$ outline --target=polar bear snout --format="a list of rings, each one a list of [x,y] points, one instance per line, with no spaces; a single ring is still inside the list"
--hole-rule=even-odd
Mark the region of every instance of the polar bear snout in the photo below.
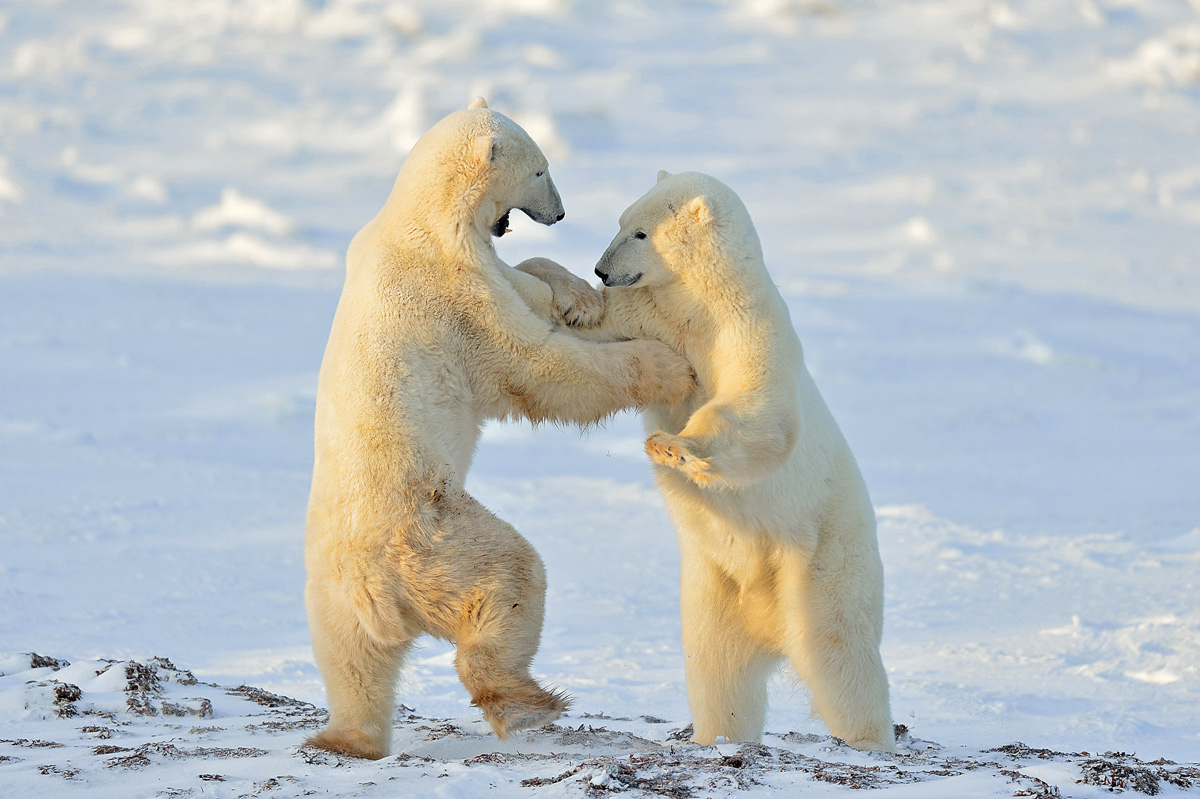
[[[596,266],[595,273],[596,271],[596,277],[599,277],[601,282],[605,284],[605,286],[616,286],[616,283],[612,283],[612,275]]]
[[[613,265],[610,253],[606,252],[593,271],[606,287],[627,287],[632,286],[640,281],[643,275],[641,271],[630,274],[621,274]]]
[[[548,208],[535,206],[527,208],[523,206],[519,209],[534,221],[547,226],[552,225],[565,218],[565,211],[560,200],[556,205]]]
[[[528,194],[526,194],[526,202],[520,203],[517,207],[534,221],[547,226],[552,225],[565,218],[565,210],[559,193],[548,173],[543,170],[537,174]]]
[[[536,222],[547,226],[552,225],[565,218],[565,212],[560,205],[557,213],[551,212],[542,212],[537,209],[531,209],[523,208],[519,209]]]
[[[640,281],[643,275],[641,272],[631,275],[616,276],[602,271],[598,266],[594,271],[606,287],[629,287],[634,285]]]
[[[612,277],[614,270],[612,263],[612,253],[611,248],[602,255],[594,270],[595,275],[602,281],[605,286],[612,286]]]

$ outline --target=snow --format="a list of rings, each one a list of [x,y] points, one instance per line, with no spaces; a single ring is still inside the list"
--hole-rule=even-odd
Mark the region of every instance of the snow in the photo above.
[[[143,661],[6,661],[0,674],[0,707],[23,722],[24,733],[67,738],[66,742],[46,737],[0,739],[9,752],[0,761],[11,775],[52,777],[66,793],[82,790],[95,797],[216,795],[238,796],[395,793],[390,781],[423,795],[572,796],[633,791],[641,795],[771,795],[792,790],[802,781],[806,795],[841,795],[848,789],[882,788],[897,796],[961,795],[980,796],[1055,796],[1053,784],[1081,785],[1076,795],[1095,796],[1113,785],[1168,795],[1200,778],[1200,769],[1161,761],[1147,763],[1128,755],[1040,750],[1017,744],[977,751],[945,748],[903,733],[897,754],[860,753],[824,736],[795,733],[766,735],[763,744],[720,743],[703,747],[680,742],[689,732],[648,714],[635,717],[583,714],[578,725],[553,724],[500,743],[479,717],[430,720],[401,704],[395,716],[398,755],[375,762],[354,761],[309,747],[280,746],[281,742],[323,725],[326,713],[311,704],[249,686],[228,687],[202,681],[165,659]]]
[[[1200,761],[1200,73],[1200,6],[1166,0],[826,2],[681,0],[652,4],[501,0],[475,4],[368,0],[116,0],[93,4],[0,0],[0,794],[128,796],[357,794],[584,796],[588,790],[711,795],[842,795],[861,782],[898,796],[1106,795],[1105,774],[1145,788],[1148,769],[1164,795],[1187,793],[1186,766],[1152,765],[1153,760]],[[765,748],[687,746],[666,736],[686,725],[674,536],[642,453],[640,422],[626,414],[595,431],[490,424],[471,471],[470,490],[532,541],[546,560],[550,584],[538,674],[576,699],[560,726],[501,743],[488,736],[453,671],[451,647],[428,640],[404,672],[393,757],[375,764],[341,762],[299,747],[325,703],[304,620],[302,543],[316,377],[350,236],[380,207],[407,149],[430,124],[478,94],[525,126],[546,150],[568,214],[548,229],[517,215],[498,248],[509,262],[544,254],[587,276],[626,206],[653,183],[657,169],[711,171],[747,201],[817,381],[858,456],[878,511],[887,580],[885,642],[895,720],[910,729],[898,757],[858,754],[832,741],[786,674],[773,685]],[[246,684],[299,701],[268,708],[231,691]],[[158,674],[158,691],[130,691],[126,669]],[[58,684],[77,686],[76,715],[59,716]],[[132,713],[130,698],[151,702],[155,716]],[[35,668],[30,653],[71,663]]]

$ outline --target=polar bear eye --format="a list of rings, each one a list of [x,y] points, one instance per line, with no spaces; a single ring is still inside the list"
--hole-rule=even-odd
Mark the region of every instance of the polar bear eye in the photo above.
[[[543,176],[544,172],[545,171],[537,171],[535,177],[539,177]]]
[[[634,235],[635,238],[640,239],[645,239],[646,237],[646,233],[642,231],[637,231]]]

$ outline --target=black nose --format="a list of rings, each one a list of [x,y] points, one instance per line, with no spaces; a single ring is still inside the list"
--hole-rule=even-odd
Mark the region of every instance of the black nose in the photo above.
[[[594,271],[599,278],[606,283],[609,277],[608,273],[603,272],[598,266]]]
[[[561,212],[557,217],[556,221],[560,221],[564,219],[565,217],[565,212]]]

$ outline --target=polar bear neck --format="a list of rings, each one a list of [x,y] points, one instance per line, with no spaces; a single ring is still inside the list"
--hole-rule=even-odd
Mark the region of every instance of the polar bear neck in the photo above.
[[[490,229],[504,211],[492,197],[498,188],[492,184],[498,179],[487,163],[487,147],[496,136],[504,135],[504,118],[483,108],[450,115],[438,123],[416,143],[402,165],[385,205],[373,221],[379,236],[386,241],[435,247],[455,261],[460,256],[471,261],[496,258]]]
[[[485,180],[473,181],[464,185],[459,181],[447,178],[448,170],[430,169],[428,164],[413,164],[411,169],[406,161],[380,214],[387,220],[389,229],[405,239],[412,230],[431,233],[436,237],[456,243],[468,238],[476,239],[476,244],[486,243],[490,246],[490,226],[496,220],[486,218],[495,211],[496,203],[487,197],[487,186]]]
[[[435,175],[426,177],[433,170],[418,168],[402,169],[383,208],[355,237],[348,252],[347,268],[356,272],[361,266],[371,265],[377,270],[395,262],[387,258],[367,257],[369,253],[389,250],[414,255],[424,252],[427,265],[439,264],[445,267],[448,274],[459,273],[463,264],[486,265],[498,261],[491,234],[492,216],[499,216],[498,203],[486,197],[486,187],[469,186],[465,189]]]
[[[738,249],[717,243],[710,248],[706,248],[689,268],[680,270],[678,282],[664,287],[664,300],[677,305],[677,309],[694,318],[712,317],[714,325],[720,326],[724,320],[759,319],[781,299],[756,248],[735,256]]]

